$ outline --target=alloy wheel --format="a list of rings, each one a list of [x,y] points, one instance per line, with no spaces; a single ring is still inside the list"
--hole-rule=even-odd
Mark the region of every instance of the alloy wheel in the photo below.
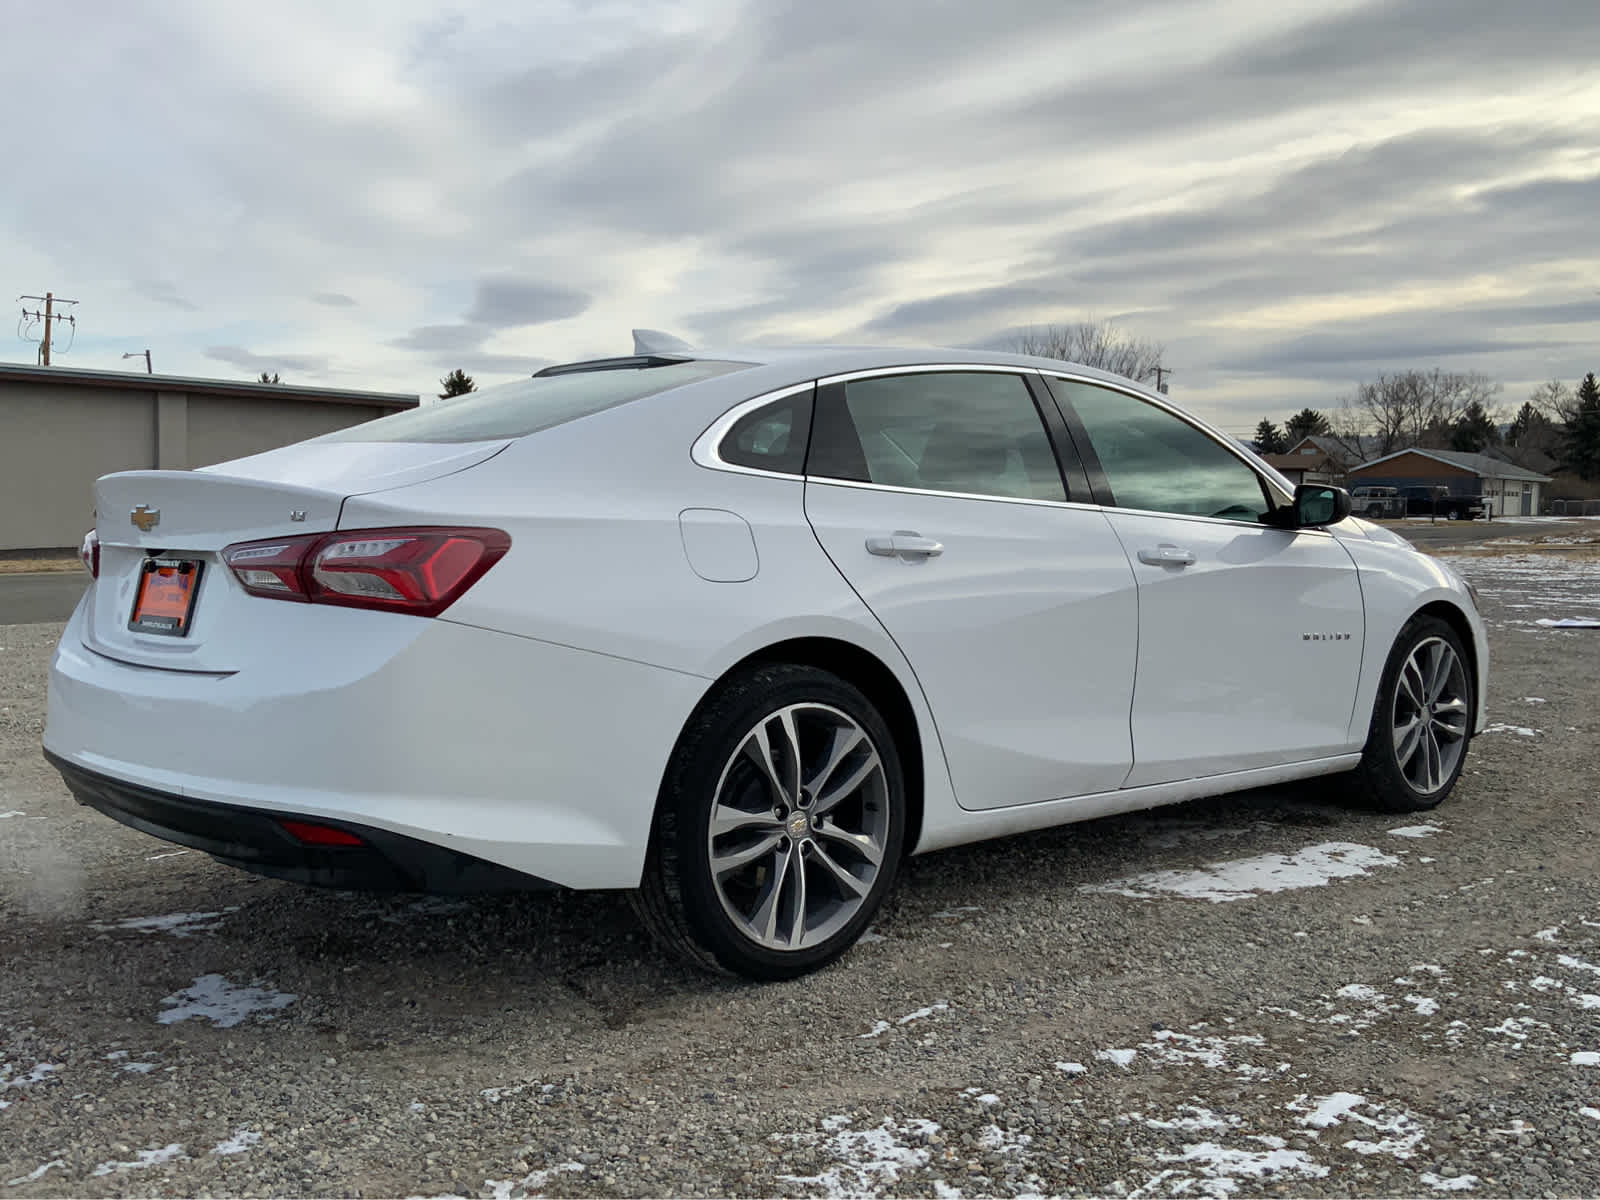
[[[1406,660],[1396,681],[1391,723],[1394,753],[1401,772],[1412,788],[1422,795],[1432,795],[1453,779],[1465,751],[1469,717],[1468,693],[1464,666],[1457,652],[1442,638],[1430,637],[1418,643]]]
[[[879,877],[890,830],[888,783],[880,750],[856,719],[834,706],[811,702],[788,705],[765,716],[742,738],[721,772],[708,827],[708,858],[714,888],[724,910],[745,938],[768,950],[791,951],[817,946],[839,932],[862,908]]]

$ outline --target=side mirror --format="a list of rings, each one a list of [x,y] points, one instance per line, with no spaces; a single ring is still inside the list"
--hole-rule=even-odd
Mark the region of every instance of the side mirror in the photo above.
[[[1330,486],[1302,484],[1296,487],[1292,504],[1276,509],[1267,518],[1267,523],[1284,529],[1317,528],[1338,523],[1351,514],[1351,497],[1345,489]]]

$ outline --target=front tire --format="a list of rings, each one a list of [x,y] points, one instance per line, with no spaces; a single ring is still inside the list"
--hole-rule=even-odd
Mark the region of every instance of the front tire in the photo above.
[[[665,947],[699,967],[765,981],[792,978],[823,967],[850,949],[875,916],[897,873],[906,835],[907,813],[904,776],[894,740],[881,715],[858,689],[829,672],[797,664],[758,666],[727,681],[691,717],[665,775],[643,879],[632,900],[643,922]]]
[[[1417,615],[1408,622],[1396,640],[1384,669],[1361,762],[1353,773],[1359,799],[1368,807],[1389,812],[1418,812],[1436,808],[1451,792],[1462,770],[1476,711],[1473,679],[1464,647],[1453,628],[1435,616]]]

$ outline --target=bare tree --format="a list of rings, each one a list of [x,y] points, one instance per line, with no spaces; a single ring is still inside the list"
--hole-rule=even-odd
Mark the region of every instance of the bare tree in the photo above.
[[[1130,335],[1109,319],[1099,320],[1092,317],[1069,324],[1028,327],[1011,338],[1010,347],[1018,353],[1066,361],[1103,370],[1140,382],[1154,378],[1165,352],[1164,344]]]
[[[1499,424],[1499,414],[1492,402],[1502,386],[1479,372],[1458,373],[1435,370],[1430,373],[1412,370],[1360,384],[1354,396],[1342,399],[1333,423],[1333,436],[1346,448],[1363,447],[1377,457],[1412,448],[1439,449],[1450,447],[1453,433],[1464,412],[1481,410],[1488,422]]]

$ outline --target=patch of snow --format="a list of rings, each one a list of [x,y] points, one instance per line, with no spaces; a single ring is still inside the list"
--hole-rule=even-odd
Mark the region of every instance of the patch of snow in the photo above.
[[[1368,985],[1357,983],[1341,986],[1333,995],[1341,998],[1354,999],[1364,1001],[1376,1001],[1386,998],[1374,988]]]
[[[192,1018],[206,1018],[221,1028],[235,1027],[253,1014],[263,1020],[272,1019],[277,1011],[297,1001],[298,995],[273,991],[255,986],[241,986],[230,983],[222,975],[213,973],[197,977],[191,986],[164,998],[163,1003],[170,1006],[156,1017],[159,1023],[170,1024]]]
[[[862,1039],[868,1039],[875,1038],[888,1031],[892,1027],[890,1022],[881,1019],[874,1022],[873,1026],[868,1032],[857,1036]]]
[[[923,1146],[910,1144],[914,1140],[925,1141],[941,1127],[936,1122],[920,1119],[901,1121],[886,1119],[876,1127],[860,1130],[850,1129],[848,1119],[841,1118],[844,1124],[825,1129],[823,1134],[789,1134],[785,1139],[800,1144],[819,1145],[839,1164],[813,1176],[779,1175],[779,1179],[790,1184],[818,1189],[823,1196],[840,1198],[874,1194],[898,1181],[902,1174],[926,1166],[932,1153]]]
[[[1570,1064],[1576,1066],[1600,1066],[1600,1052],[1588,1051],[1579,1051],[1571,1053]]]
[[[949,1010],[949,1003],[941,1001],[929,1006],[916,1010],[897,1019],[895,1023],[900,1026],[935,1015],[936,1013]]]
[[[1335,879],[1364,875],[1378,866],[1399,866],[1402,860],[1371,847],[1351,843],[1331,842],[1307,847],[1291,855],[1269,854],[1208,864],[1194,871],[1167,870],[1138,875],[1101,884],[1081,885],[1079,891],[1152,899],[1166,895],[1217,903],[1244,900],[1287,890],[1325,886]]]
[[[184,848],[180,850],[170,851],[147,856],[145,861],[156,861],[164,859],[188,854],[192,852]]]
[[[36,1181],[41,1178],[50,1170],[56,1168],[62,1168],[66,1166],[64,1160],[58,1159],[53,1159],[41,1165],[28,1174],[8,1180],[6,1186],[13,1187]]]
[[[19,810],[8,810],[10,811],[0,812],[0,819],[5,819],[9,818],[22,817],[27,814]]]
[[[1178,1112],[1188,1112],[1187,1116],[1177,1116],[1167,1120],[1149,1118],[1137,1113],[1128,1114],[1129,1118],[1142,1120],[1149,1128],[1193,1132],[1215,1129],[1225,1130],[1240,1127],[1242,1119],[1232,1115],[1220,1116],[1208,1109],[1195,1105],[1181,1105]]]
[[[165,932],[181,938],[218,928],[225,914],[238,911],[238,906],[229,906],[222,911],[210,912],[179,913],[153,917],[129,918],[110,923],[94,922],[91,927],[100,931],[129,931],[145,933]]]
[[[1557,942],[1557,937],[1561,930],[1561,926],[1557,926],[1537,931],[1531,935],[1534,939],[1552,943]]]
[[[1075,1062],[1056,1061],[1054,1065],[1056,1069],[1070,1075],[1079,1075],[1087,1072],[1087,1067],[1081,1063]]]
[[[1570,618],[1552,619],[1542,618],[1535,621],[1537,625],[1551,628],[1572,629],[1600,629],[1600,621],[1592,618]]]
[[[1412,994],[1408,994],[1404,998],[1406,1002],[1412,1004],[1417,1014],[1423,1016],[1429,1016],[1436,1015],[1439,1010],[1439,1002],[1435,999]]]
[[[1525,703],[1534,704],[1542,704],[1547,702],[1543,697],[1523,697]]]
[[[1600,1108],[1585,1106],[1580,1106],[1579,1113],[1584,1116],[1593,1120],[1600,1121]]]
[[[1525,1017],[1507,1017],[1497,1026],[1484,1028],[1484,1032],[1510,1038],[1517,1044],[1522,1043],[1535,1028],[1550,1028],[1546,1023]]]
[[[1563,954],[1559,956],[1557,960],[1560,965],[1571,969],[1600,974],[1600,966],[1572,956]]]
[[[1308,1108],[1306,1104],[1308,1097],[1300,1096],[1285,1106],[1289,1111],[1306,1112],[1300,1123],[1311,1128],[1322,1129],[1336,1125],[1346,1118],[1355,1107],[1366,1103],[1365,1096],[1341,1091],[1320,1098]]]
[[[120,1162],[110,1161],[99,1164],[91,1171],[91,1176],[99,1177],[126,1170],[139,1170],[161,1165],[185,1157],[182,1144],[172,1143],[164,1147],[139,1151],[134,1160]]]
[[[1388,835],[1409,838],[1427,838],[1444,831],[1442,827],[1434,824],[1420,824],[1422,825],[1407,826],[1388,830]]]
[[[520,1180],[485,1180],[485,1185],[490,1189],[494,1200],[509,1200],[514,1190],[521,1190],[526,1194],[538,1194],[553,1178],[564,1173],[582,1173],[586,1168],[579,1162],[563,1162],[550,1167],[533,1171]]]
[[[241,1127],[228,1138],[216,1144],[209,1152],[214,1155],[227,1156],[242,1153],[261,1142],[263,1135],[246,1127]]]
[[[22,1087],[41,1082],[61,1069],[61,1064],[39,1062],[25,1075],[13,1076],[11,1066],[0,1061],[0,1090]],[[9,1102],[0,1101],[0,1108],[9,1107]]]
[[[1243,1178],[1258,1179],[1269,1175],[1275,1180],[1294,1175],[1309,1179],[1323,1178],[1329,1174],[1329,1168],[1316,1163],[1303,1151],[1274,1148],[1263,1151],[1227,1148],[1211,1141],[1185,1146],[1181,1155],[1159,1155],[1160,1161],[1186,1165],[1191,1178],[1179,1178],[1168,1188],[1172,1195],[1185,1195],[1197,1190],[1204,1195],[1222,1200],[1235,1194]],[[1169,1171],[1138,1190],[1143,1191],[1163,1178],[1181,1172]]]
[[[1421,1182],[1432,1189],[1440,1191],[1454,1191],[1469,1190],[1473,1188],[1480,1182],[1477,1176],[1470,1174],[1463,1174],[1452,1177],[1444,1177],[1431,1172],[1424,1172],[1419,1177]]]
[[[1095,1051],[1095,1057],[1102,1060],[1111,1062],[1117,1066],[1124,1069],[1128,1068],[1137,1056],[1137,1050],[1128,1048]]]

